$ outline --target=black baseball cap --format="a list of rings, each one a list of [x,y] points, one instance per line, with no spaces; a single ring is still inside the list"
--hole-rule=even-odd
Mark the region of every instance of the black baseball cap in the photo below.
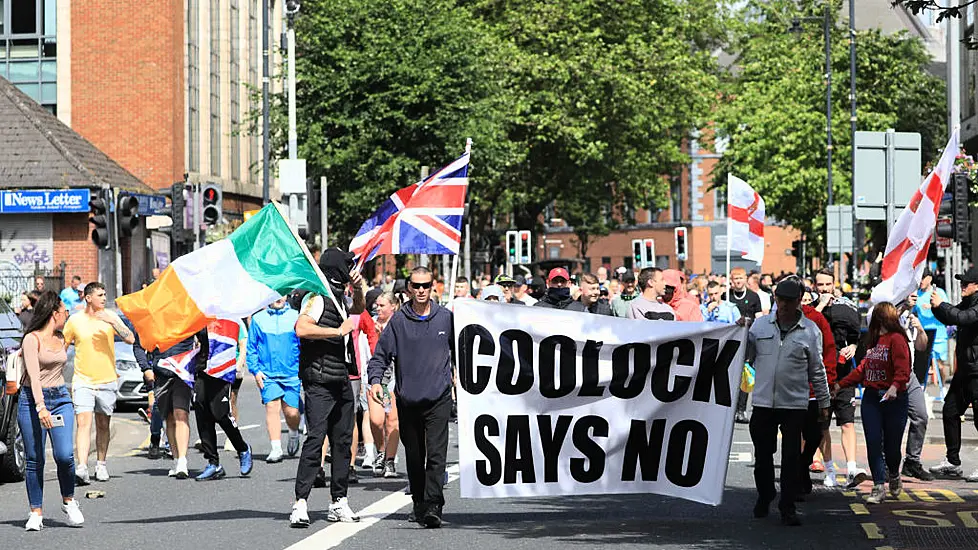
[[[792,277],[783,280],[777,283],[775,290],[776,297],[792,300],[797,300],[801,298],[804,288],[801,282],[796,277]]]
[[[634,272],[631,270],[627,270],[622,276],[621,278],[622,282],[634,282],[636,279]]]
[[[964,273],[955,275],[955,278],[963,283],[978,283],[978,267],[971,267]]]
[[[514,277],[514,279],[516,286],[520,286],[528,284],[527,283],[526,278],[522,275],[519,274]]]

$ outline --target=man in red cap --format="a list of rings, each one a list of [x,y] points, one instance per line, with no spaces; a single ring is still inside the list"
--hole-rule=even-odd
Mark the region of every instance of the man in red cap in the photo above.
[[[570,294],[569,281],[570,277],[568,271],[563,268],[554,268],[549,273],[547,280],[548,288],[547,293],[533,306],[581,312],[586,312],[584,305],[572,298]]]

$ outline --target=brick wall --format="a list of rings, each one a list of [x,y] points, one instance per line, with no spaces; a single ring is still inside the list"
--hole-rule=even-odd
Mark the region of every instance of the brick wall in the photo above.
[[[77,273],[85,283],[98,280],[97,250],[90,237],[91,227],[88,221],[88,213],[80,214],[57,214],[53,216],[53,262],[56,267],[63,260],[66,264],[66,283],[70,282],[70,278]]]
[[[71,107],[73,128],[145,183],[155,188],[162,188],[182,179],[184,171],[184,108],[185,100],[183,59],[184,25],[183,1],[175,0],[89,0],[71,3]]]

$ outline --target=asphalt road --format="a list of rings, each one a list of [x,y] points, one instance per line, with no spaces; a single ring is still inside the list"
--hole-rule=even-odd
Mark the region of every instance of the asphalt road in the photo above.
[[[406,521],[410,498],[403,493],[407,479],[379,480],[364,471],[360,483],[350,488],[351,505],[365,517],[360,524],[330,524],[324,519],[329,489],[315,489],[310,501],[311,527],[304,530],[289,529],[287,522],[292,500],[296,458],[271,466],[262,461],[269,449],[257,389],[249,378],[242,391],[240,424],[258,459],[251,478],[239,478],[234,453],[221,453],[230,476],[221,481],[202,483],[166,478],[169,460],[150,461],[138,447],[146,439],[147,429],[131,411],[117,414],[109,458],[110,481],[77,490],[87,522],[83,529],[68,529],[61,514],[53,461],[46,464],[45,531],[29,534],[22,530],[28,511],[23,483],[0,485],[0,540],[3,548],[94,548],[110,550],[162,544],[170,548],[313,548],[458,550],[462,548],[494,549],[651,548],[755,549],[759,548],[894,549],[978,548],[978,484],[944,481],[931,483],[907,482],[904,498],[877,506],[863,504],[868,483],[853,492],[820,487],[800,505],[804,526],[797,528],[781,527],[776,513],[764,521],[750,518],[755,496],[751,473],[752,449],[746,428],[737,425],[728,470],[727,488],[722,505],[713,507],[655,495],[618,495],[528,499],[462,500],[455,475],[446,490],[445,525],[440,531],[426,530]],[[924,461],[940,460],[943,449],[939,444],[927,444]],[[978,452],[971,443],[965,451],[965,466],[978,468]],[[198,452],[191,451],[190,469],[199,469],[205,464]],[[105,490],[105,498],[85,499],[86,489]],[[448,461],[457,463],[454,432]],[[865,465],[865,450],[860,448],[860,463]],[[975,435],[970,424],[964,433]]]

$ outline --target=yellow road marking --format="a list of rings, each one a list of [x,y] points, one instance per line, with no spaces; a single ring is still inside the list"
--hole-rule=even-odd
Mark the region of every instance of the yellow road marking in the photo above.
[[[849,505],[854,514],[859,515],[869,515],[869,511],[865,505],[860,503],[854,503]]]
[[[855,491],[845,491],[842,493],[844,497],[854,498],[857,496],[857,492]]]
[[[964,503],[964,500],[953,492],[945,489],[916,489],[911,492],[922,502],[935,502],[937,501],[930,493],[938,494],[946,498],[947,502],[956,503]]]
[[[861,523],[861,527],[862,527],[867,537],[872,540],[877,540],[885,538],[880,528],[877,523]]]
[[[881,547],[876,547],[876,549],[874,550],[893,550],[895,549],[891,546],[879,546]]]

